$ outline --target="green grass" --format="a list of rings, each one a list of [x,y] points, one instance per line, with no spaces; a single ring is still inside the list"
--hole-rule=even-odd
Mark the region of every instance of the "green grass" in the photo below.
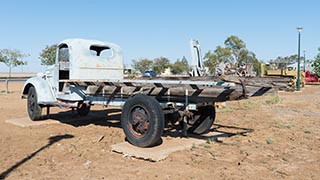
[[[281,98],[277,95],[274,95],[270,97],[271,98],[266,99],[264,103],[268,105],[277,104],[280,102],[281,102]]]
[[[266,140],[267,144],[273,144],[273,139],[274,138],[270,137]]]
[[[207,144],[211,144],[212,142],[211,138],[208,138],[206,142]]]
[[[304,133],[309,134],[311,134],[313,132],[309,130],[305,130]]]
[[[287,162],[289,160],[285,157],[283,157],[282,160]]]
[[[216,112],[225,113],[233,112],[238,109],[234,108],[223,108],[221,109],[215,109],[218,111]]]
[[[285,127],[288,129],[290,129],[294,126],[292,125],[287,125]]]
[[[209,144],[205,144],[204,147],[204,148],[209,149],[211,149],[211,146]]]
[[[283,129],[290,129],[294,127],[293,125],[277,125],[274,127],[278,128]],[[276,121],[275,124],[278,124]]]
[[[207,149],[211,149],[211,145],[209,145],[213,143],[212,142],[211,138],[207,138],[207,140],[205,144],[202,146]]]
[[[245,108],[251,108],[256,104],[250,101],[244,101],[243,104]]]

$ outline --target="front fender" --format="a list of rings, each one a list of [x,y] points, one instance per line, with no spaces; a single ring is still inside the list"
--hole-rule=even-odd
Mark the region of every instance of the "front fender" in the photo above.
[[[36,76],[38,77],[33,77],[28,79],[25,83],[23,87],[22,94],[22,98],[27,98],[28,92],[30,87],[33,85],[37,93],[37,99],[39,104],[43,104],[52,103],[57,101],[52,90],[52,88],[48,82],[40,77]]]

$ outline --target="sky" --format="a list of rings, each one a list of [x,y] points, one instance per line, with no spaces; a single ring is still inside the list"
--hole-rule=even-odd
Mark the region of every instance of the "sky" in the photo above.
[[[236,35],[246,43],[247,49],[255,53],[259,60],[266,62],[279,56],[288,56],[297,53],[298,36],[297,27],[303,27],[301,34],[301,54],[306,50],[306,59],[313,59],[316,55],[320,46],[320,14],[317,10],[320,6],[320,0],[306,0],[302,1],[294,0],[226,0],[222,1],[214,0],[160,0],[156,1],[144,0],[67,0],[44,1],[34,0],[11,0],[1,2],[0,9],[0,49],[16,49],[30,55],[23,60],[28,62],[28,66],[16,67],[13,71],[20,72],[40,72],[46,68],[40,64],[39,54],[46,46],[61,42],[63,39],[74,38],[92,39],[110,42],[121,45],[124,56],[124,62],[128,67],[133,59],[167,57],[173,62],[178,58],[186,57],[191,64],[191,54],[189,43],[191,38],[199,40],[203,54],[209,50],[213,50],[219,45],[223,45],[225,39],[232,35]],[[0,62],[0,71],[8,71],[7,67]]]

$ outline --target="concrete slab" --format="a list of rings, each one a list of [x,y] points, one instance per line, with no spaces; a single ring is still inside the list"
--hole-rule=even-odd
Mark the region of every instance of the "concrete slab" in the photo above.
[[[163,143],[160,145],[155,147],[147,148],[141,148],[134,146],[127,142],[112,145],[111,147],[113,152],[119,153],[126,157],[131,157],[155,162],[163,160],[167,158],[171,153],[179,151],[188,150],[192,148],[192,146],[197,145],[195,146],[205,143],[208,139],[209,138],[213,141],[219,137],[225,137],[223,133],[213,132],[211,132],[203,136],[195,136],[187,138],[173,137],[163,137]]]
[[[11,124],[16,125],[21,127],[25,127],[36,126],[47,124],[56,124],[60,123],[59,121],[55,120],[45,120],[37,121],[33,121],[28,118],[16,118],[18,119],[13,119],[5,120],[5,122]]]

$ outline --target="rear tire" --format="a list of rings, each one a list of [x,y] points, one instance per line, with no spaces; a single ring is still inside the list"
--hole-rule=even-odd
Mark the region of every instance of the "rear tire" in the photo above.
[[[85,103],[82,103],[82,102],[78,104],[77,111],[78,113],[81,117],[86,116],[87,116],[90,111],[90,108],[91,106]]]
[[[188,129],[188,132],[196,134],[202,134],[207,132],[212,126],[215,120],[215,107],[210,105],[211,106],[208,106],[200,107],[196,113],[195,111],[194,118],[196,119],[195,122],[192,127]]]
[[[38,103],[37,98],[37,93],[35,88],[33,87],[35,86],[31,86],[28,91],[28,95],[27,104],[29,118],[32,120],[39,120],[41,118],[42,108]]]
[[[161,139],[161,136],[164,129],[164,115],[161,107],[158,101],[153,98],[143,94],[139,94],[127,100],[123,107],[122,111],[121,120],[121,124],[127,139],[130,143],[136,146],[141,147],[148,147],[156,145]]]

